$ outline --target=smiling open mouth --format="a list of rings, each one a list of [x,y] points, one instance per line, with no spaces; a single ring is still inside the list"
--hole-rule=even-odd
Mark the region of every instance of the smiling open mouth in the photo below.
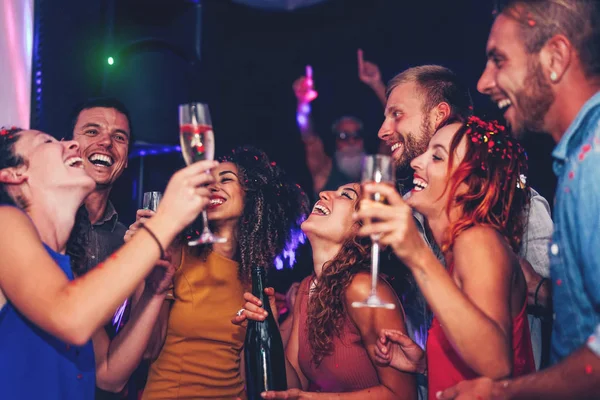
[[[83,168],[83,159],[80,157],[70,157],[64,162],[66,166],[77,168]]]
[[[414,186],[413,190],[418,192],[423,190],[427,187],[427,183],[423,180],[419,178],[414,178],[413,181]]]
[[[224,198],[220,197],[212,197],[207,207],[210,210],[214,209],[222,205],[222,204],[227,201]]]
[[[498,100],[497,105],[498,107],[502,113],[505,113],[510,106],[512,106],[512,103],[510,99],[503,99],[499,101]]]
[[[319,203],[316,203],[314,207],[312,213],[312,214],[323,215],[329,215],[331,212],[328,208],[323,205]]]
[[[110,156],[104,154],[100,154],[96,153],[91,155],[88,159],[90,162],[96,166],[109,167],[113,165],[114,161]]]

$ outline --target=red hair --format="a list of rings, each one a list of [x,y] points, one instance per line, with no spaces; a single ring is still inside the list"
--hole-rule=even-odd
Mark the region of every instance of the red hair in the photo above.
[[[448,217],[452,206],[458,206],[461,210],[460,217],[450,225],[447,238],[442,245],[442,250],[445,252],[451,249],[457,236],[465,230],[476,225],[490,226],[502,234],[507,240],[515,252],[519,251],[525,224],[523,216],[530,199],[530,190],[526,183],[527,165],[527,156],[520,144],[512,138],[506,129],[495,121],[487,122],[475,117],[471,117],[456,132],[451,142],[449,152],[448,172],[450,175],[456,150],[462,139],[466,136],[466,152],[464,158],[451,175],[448,184],[450,194],[447,206]],[[468,190],[459,192],[460,184],[465,184]]]

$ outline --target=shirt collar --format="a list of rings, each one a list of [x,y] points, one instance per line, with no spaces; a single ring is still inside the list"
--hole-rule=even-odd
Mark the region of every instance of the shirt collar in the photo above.
[[[115,231],[114,230],[118,221],[118,214],[110,200],[109,200],[102,219],[95,224],[93,225],[102,225],[106,223],[109,224],[111,231]]]
[[[108,200],[106,208],[104,214],[97,222],[92,225],[95,226],[101,226],[107,223],[110,228],[111,232],[114,231],[118,221],[118,214],[116,210],[110,200]],[[82,208],[85,213],[87,219],[89,224],[89,215],[84,205],[82,205]]]
[[[558,160],[565,161],[570,149],[569,145],[572,139],[578,134],[580,126],[590,109],[600,104],[600,91],[599,91],[587,101],[578,113],[576,117],[562,137],[552,153],[553,157]]]

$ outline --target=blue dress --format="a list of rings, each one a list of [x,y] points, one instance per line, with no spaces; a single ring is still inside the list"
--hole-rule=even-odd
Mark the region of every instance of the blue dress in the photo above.
[[[85,345],[81,347],[70,345],[47,333],[32,323],[24,316],[8,301],[0,310],[0,398],[15,400],[25,399],[94,400],[95,376],[95,359],[91,340]],[[47,251],[71,281],[73,278],[69,257],[55,252],[45,245]]]

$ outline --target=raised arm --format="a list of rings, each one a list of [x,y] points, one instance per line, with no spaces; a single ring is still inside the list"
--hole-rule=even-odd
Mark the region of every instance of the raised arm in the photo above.
[[[154,266],[161,253],[159,244],[165,249],[178,232],[193,221],[208,201],[208,190],[200,186],[212,181],[212,177],[202,172],[215,166],[214,162],[198,162],[176,173],[170,181],[156,216],[146,224],[149,231],[143,230],[103,263],[82,277],[70,282],[43,247],[38,234],[31,220],[21,211],[12,207],[0,207],[0,220],[12,229],[0,229],[0,288],[7,299],[32,322],[51,334],[69,343],[83,346],[110,317],[114,311],[134,290]]]
[[[296,119],[305,148],[306,163],[313,180],[315,191],[319,191],[325,184],[332,167],[332,159],[326,154],[324,145],[319,135],[315,132],[311,115],[311,103],[318,95],[314,88],[314,84],[312,76],[312,67],[306,66],[306,75],[299,78],[294,82],[293,87],[297,102]]]
[[[358,74],[361,81],[371,88],[381,103],[385,107],[387,99],[386,98],[386,87],[382,79],[379,67],[374,63],[364,60],[362,49],[358,49],[357,53],[358,63]]]

